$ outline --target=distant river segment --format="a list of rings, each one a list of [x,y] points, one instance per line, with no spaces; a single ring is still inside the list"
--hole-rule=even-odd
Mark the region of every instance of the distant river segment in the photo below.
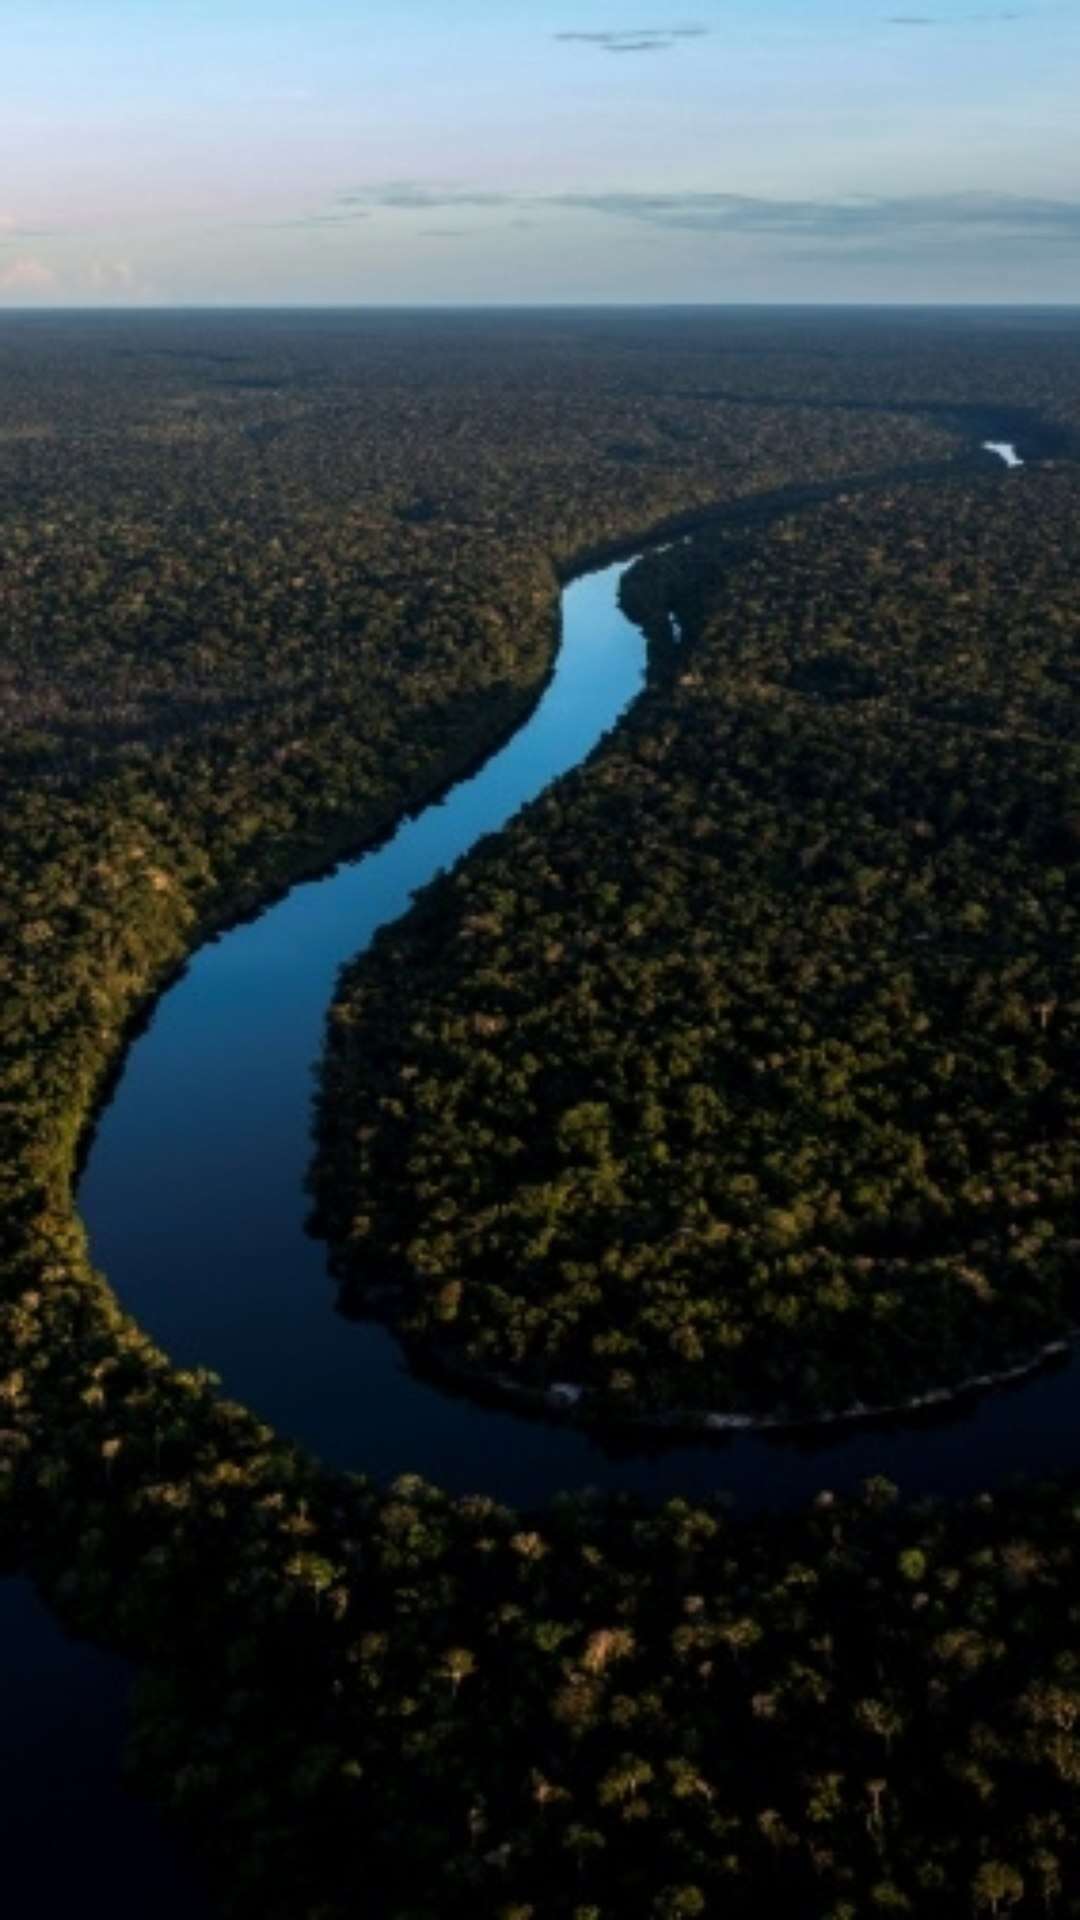
[[[996,441],[988,440],[982,443],[985,450],[998,456],[1009,469],[1017,468],[1025,464],[1014,443],[1006,441]]]

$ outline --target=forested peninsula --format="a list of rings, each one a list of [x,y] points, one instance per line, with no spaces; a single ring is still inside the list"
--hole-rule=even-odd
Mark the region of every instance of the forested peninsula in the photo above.
[[[627,606],[655,633],[656,685],[594,758],[433,890],[358,963],[335,1010],[324,1092],[327,1150],[317,1183],[351,1289],[397,1281],[403,1326],[471,1368],[534,1385],[586,1386],[599,1409],[802,1418],[922,1396],[1028,1360],[1072,1328],[1078,1251],[1077,962],[1080,807],[1076,468],[1032,469],[1002,487],[994,477],[871,489],[749,531],[703,533],[638,566],[624,587]]]
[[[553,658],[558,581],[585,557],[764,495],[851,480],[849,499],[796,502],[766,526],[724,524],[630,576],[627,602],[654,634],[653,688],[595,760],[429,894],[342,985],[321,1105],[319,1205],[361,1291],[372,1279],[356,1248],[373,1244],[421,1332],[546,1382],[557,1365],[618,1404],[664,1409],[691,1399],[800,1412],[1017,1352],[1069,1323],[1074,1034],[1076,432],[1080,426],[1080,340],[1073,320],[601,315],[22,319],[0,327],[4,781],[0,1525],[7,1564],[31,1569],[64,1620],[142,1667],[136,1769],[208,1857],[225,1911],[279,1920],[468,1915],[577,1920],[776,1910],[846,1920],[886,1912],[1080,1913],[1075,1487],[1070,1482],[916,1506],[883,1483],[784,1520],[675,1501],[658,1511],[576,1494],[527,1516],[406,1479],[389,1486],[330,1473],[150,1344],[88,1265],[70,1191],[78,1150],[132,1022],[197,941],[326,861],[377,836],[501,737],[535,696]],[[974,446],[1006,418],[1034,463],[1005,490]],[[508,1219],[492,1219],[491,1166],[506,1183]]]

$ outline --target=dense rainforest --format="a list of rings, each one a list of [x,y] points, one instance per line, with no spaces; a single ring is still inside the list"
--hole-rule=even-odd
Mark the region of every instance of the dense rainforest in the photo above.
[[[595,755],[381,934],[338,1000],[324,1090],[327,1148],[317,1184],[352,1287],[399,1285],[405,1327],[474,1367],[529,1381],[585,1384],[611,1409],[706,1409],[795,1417],[865,1404],[888,1405],[1030,1356],[1073,1324],[1080,1209],[1078,906],[1080,902],[1079,491],[1074,468],[868,490],[750,532],[705,533],[640,564],[623,589],[629,607],[656,630],[657,684]]]
[[[22,319],[0,327],[0,570],[4,804],[0,1520],[6,1562],[31,1569],[65,1621],[141,1664],[137,1771],[207,1850],[227,1909],[288,1920],[490,1913],[511,1920],[783,1911],[822,1915],[1080,1912],[1075,1490],[1066,1484],[914,1506],[883,1483],[784,1521],[673,1502],[657,1512],[573,1495],[529,1516],[423,1485],[332,1475],[150,1345],[88,1265],[70,1194],[77,1149],[134,1017],[196,941],[303,872],[375,836],[502,736],[541,686],[554,649],[557,581],[586,556],[788,489],[786,518],[741,516],[630,576],[627,602],[655,637],[652,691],[595,760],[429,894],[343,986],[321,1112],[322,1212],[358,1227],[440,1337],[547,1379],[553,1358],[619,1400],[671,1406],[690,1392],[794,1410],[928,1374],[1022,1348],[1068,1320],[1073,1038],[1075,483],[1069,460],[1080,420],[1080,334],[1071,318],[672,315]],[[1009,498],[971,446],[1006,421],[1037,461]],[[549,1232],[545,1293],[518,1256]],[[490,1219],[495,1164],[511,1217]],[[849,498],[814,502],[813,487],[842,480]]]

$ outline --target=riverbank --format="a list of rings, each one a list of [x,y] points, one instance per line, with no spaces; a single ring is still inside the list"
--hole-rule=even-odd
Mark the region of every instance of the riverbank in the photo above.
[[[620,1412],[608,1398],[592,1393],[582,1384],[560,1380],[541,1387],[524,1383],[505,1373],[480,1369],[434,1345],[420,1345],[401,1335],[412,1367],[424,1377],[460,1387],[484,1400],[573,1425],[590,1427],[600,1436],[617,1436],[632,1443],[635,1434],[696,1435],[723,1439],[738,1435],[773,1435],[797,1440],[806,1437],[826,1440],[831,1429],[887,1423],[926,1413],[949,1413],[995,1390],[1020,1383],[1071,1357],[1078,1334],[1048,1340],[1029,1356],[963,1377],[959,1381],[879,1404],[854,1403],[844,1408],[807,1412],[744,1413],[690,1408]],[[371,1300],[372,1313],[386,1314],[388,1301]],[[385,1322],[393,1329],[396,1324],[392,1315]]]

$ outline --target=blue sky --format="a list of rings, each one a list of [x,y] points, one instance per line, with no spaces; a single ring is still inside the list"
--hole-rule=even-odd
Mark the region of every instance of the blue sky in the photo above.
[[[0,69],[0,303],[39,305],[745,300],[1080,301],[1080,0],[985,5],[973,0],[709,0],[703,5],[607,0],[395,0],[309,0],[3,0],[3,63]]]

